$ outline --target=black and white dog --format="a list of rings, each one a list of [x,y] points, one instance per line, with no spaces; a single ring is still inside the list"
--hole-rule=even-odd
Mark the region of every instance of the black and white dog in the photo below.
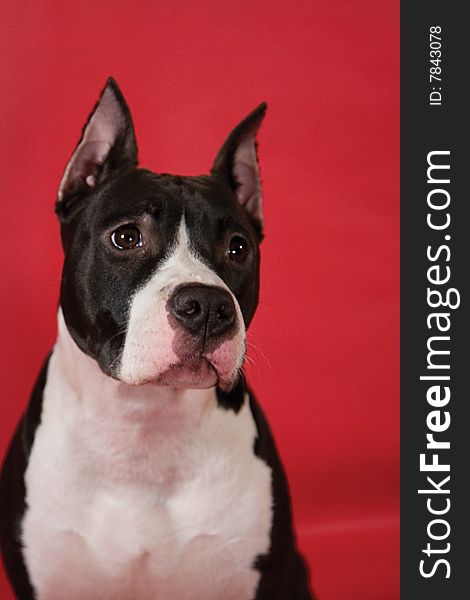
[[[284,475],[266,419],[239,374],[245,357],[245,334],[257,306],[259,285],[259,246],[262,236],[261,189],[255,137],[267,107],[263,103],[233,130],[216,157],[210,176],[174,176],[137,168],[136,142],[130,112],[116,83],[109,79],[91,115],[60,183],[57,206],[65,258],[61,285],[57,341],[37,380],[29,405],[13,439],[1,475],[1,543],[5,567],[18,599],[28,600],[311,600],[306,567],[297,551],[291,525],[290,500]]]

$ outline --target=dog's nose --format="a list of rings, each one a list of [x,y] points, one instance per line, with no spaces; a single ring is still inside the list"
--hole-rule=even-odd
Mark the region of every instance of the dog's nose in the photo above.
[[[193,333],[203,336],[207,339],[220,336],[228,332],[234,325],[236,318],[236,312],[234,303],[229,293],[221,288],[204,285],[189,285],[177,290],[170,300],[170,310],[176,318],[185,328]]]

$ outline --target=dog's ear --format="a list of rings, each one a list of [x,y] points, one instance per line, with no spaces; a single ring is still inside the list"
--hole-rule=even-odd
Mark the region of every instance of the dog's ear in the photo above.
[[[257,154],[257,145],[256,136],[267,109],[267,105],[264,101],[240,123],[233,130],[228,137],[217,155],[211,172],[214,176],[223,178],[233,190],[239,202],[245,209],[254,221],[260,225],[262,224],[262,199],[261,182]]]
[[[59,205],[67,195],[75,192],[78,188],[86,186],[92,188],[100,182],[111,170],[126,167],[137,166],[137,147],[132,119],[129,109],[119,88],[113,79],[109,78],[84,128],[79,142],[67,165],[59,187],[58,198]]]

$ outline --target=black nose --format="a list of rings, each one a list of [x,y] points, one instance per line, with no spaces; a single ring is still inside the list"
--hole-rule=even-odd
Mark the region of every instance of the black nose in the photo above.
[[[186,329],[207,339],[220,336],[228,332],[234,325],[236,318],[236,312],[234,303],[229,293],[221,288],[203,285],[189,285],[177,290],[170,300],[170,310],[176,318]]]

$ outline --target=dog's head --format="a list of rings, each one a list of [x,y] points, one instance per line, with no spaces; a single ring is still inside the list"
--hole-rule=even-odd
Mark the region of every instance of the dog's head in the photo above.
[[[156,173],[138,168],[136,141],[130,111],[116,83],[110,78],[85,126],[80,140],[66,168],[60,185],[56,211],[60,219],[62,240],[65,254],[60,300],[67,328],[80,349],[95,359],[106,374],[129,384],[157,383],[179,387],[210,387],[217,384],[223,389],[229,389],[235,382],[245,356],[245,333],[256,309],[259,286],[259,245],[262,236],[261,189],[256,147],[256,134],[266,111],[265,103],[259,106],[232,131],[217,155],[210,175],[190,177]]]

